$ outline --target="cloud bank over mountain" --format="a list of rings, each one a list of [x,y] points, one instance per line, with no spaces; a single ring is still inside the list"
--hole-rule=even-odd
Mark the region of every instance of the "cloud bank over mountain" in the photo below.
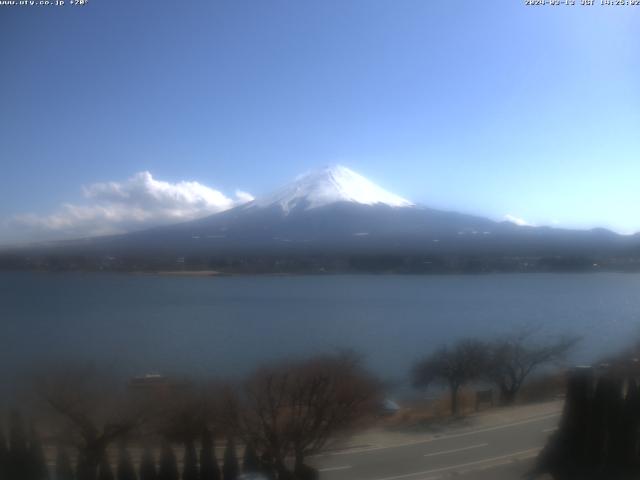
[[[116,181],[96,183],[83,187],[83,192],[86,202],[82,204],[63,203],[54,213],[43,215],[28,213],[14,216],[9,222],[10,229],[19,230],[30,237],[39,236],[42,240],[121,233],[138,229],[190,220],[226,210],[233,207],[253,200],[253,195],[237,189],[233,197],[195,181],[182,181],[174,183],[158,180],[148,171],[141,171],[124,181]]]

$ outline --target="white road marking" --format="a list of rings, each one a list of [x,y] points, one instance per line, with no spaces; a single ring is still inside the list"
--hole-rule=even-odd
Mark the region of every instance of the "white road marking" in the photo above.
[[[436,440],[456,438],[482,433],[499,430],[512,427],[536,422],[548,419],[555,417],[560,416],[560,413],[554,413],[556,414],[551,414],[508,424],[500,425],[472,431],[455,434],[446,435],[432,439]]]
[[[429,457],[448,454],[474,449],[485,447],[489,445],[488,443],[483,443],[481,444],[473,445],[450,450],[441,451],[430,453],[424,455],[425,457]]]
[[[406,478],[443,472],[481,464],[493,462],[510,458],[514,458],[523,455],[539,451],[541,448],[534,448],[508,454],[465,463],[444,467],[418,472],[393,476],[374,479],[375,480],[397,480]],[[429,478],[425,478],[424,480],[429,480]]]
[[[540,448],[533,448],[526,451],[520,455],[511,458],[507,458],[489,463],[476,468],[472,467],[456,471],[455,473],[458,474],[464,475],[472,472],[485,471],[507,465],[511,464],[515,460],[525,460],[536,457],[542,449]],[[424,480],[430,480],[428,479],[421,479]]]
[[[353,449],[317,455],[313,457],[320,457],[357,454],[388,449],[399,448],[415,445],[430,443],[437,441],[463,437],[477,434],[509,428],[545,420],[560,416],[561,412],[551,414],[547,414],[508,424],[504,424],[492,427],[468,431],[456,434],[445,435],[422,440],[384,446],[371,447],[359,449]]]
[[[353,467],[349,465],[348,466],[344,466],[330,467],[318,469],[319,472],[323,472],[336,471],[351,469]]]

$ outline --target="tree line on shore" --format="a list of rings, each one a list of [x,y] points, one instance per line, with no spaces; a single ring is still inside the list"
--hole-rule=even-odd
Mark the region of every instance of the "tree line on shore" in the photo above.
[[[0,271],[99,271],[132,272],[202,271],[213,270],[227,274],[302,273],[313,274],[336,273],[395,273],[418,274],[467,273],[487,273],[617,271],[637,272],[640,268],[640,260],[636,254],[625,256],[596,256],[566,251],[559,255],[518,255],[458,253],[427,253],[421,254],[373,253],[294,254],[232,255],[215,256],[194,254],[168,255],[133,253],[121,256],[98,252],[81,254],[77,252],[32,251],[26,256],[23,251],[0,252]]]

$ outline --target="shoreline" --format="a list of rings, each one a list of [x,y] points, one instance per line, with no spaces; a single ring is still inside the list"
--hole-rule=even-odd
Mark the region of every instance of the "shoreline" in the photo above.
[[[129,272],[131,273],[144,275],[167,276],[177,276],[200,277],[208,277],[227,276],[231,276],[231,274],[214,270],[182,270],[178,271],[164,270],[166,271],[148,272]]]
[[[213,270],[162,270],[158,271],[144,270],[90,269],[0,269],[0,273],[10,274],[15,273],[43,273],[47,274],[76,273],[112,274],[169,277],[222,277],[255,276],[268,277],[313,276],[403,276],[414,277],[418,276],[429,277],[471,276],[476,277],[510,275],[581,275],[592,276],[605,274],[636,275],[640,274],[640,270],[609,270],[573,271],[569,270],[549,271],[538,270],[524,271],[490,271],[476,272],[454,271],[433,272],[377,271],[329,271],[319,272],[315,271],[301,272],[245,271],[229,272]]]

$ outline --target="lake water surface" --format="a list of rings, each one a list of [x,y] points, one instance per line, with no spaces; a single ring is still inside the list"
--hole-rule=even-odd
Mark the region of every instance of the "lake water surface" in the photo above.
[[[283,276],[187,277],[84,273],[20,273],[0,273],[0,373],[18,372],[27,367],[57,358],[113,364],[132,374],[160,371],[227,376],[245,373],[259,363],[288,356],[304,355],[348,347],[363,353],[370,367],[386,378],[404,380],[413,361],[443,343],[468,335],[487,337],[516,329],[524,324],[538,325],[547,336],[566,332],[584,335],[584,340],[572,359],[584,363],[640,337],[640,274],[541,274],[433,276]]]

